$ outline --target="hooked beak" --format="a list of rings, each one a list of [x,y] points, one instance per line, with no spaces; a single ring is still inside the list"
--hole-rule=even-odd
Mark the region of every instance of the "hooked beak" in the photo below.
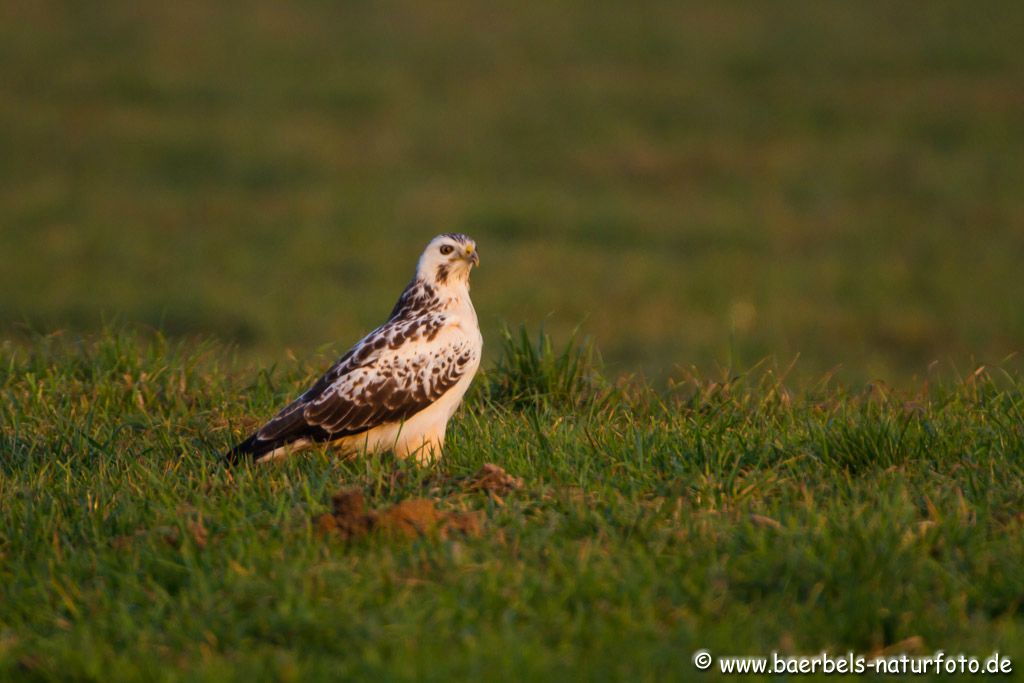
[[[475,266],[479,266],[480,261],[478,252],[476,249],[475,245],[467,245],[465,252],[465,257],[471,264]]]

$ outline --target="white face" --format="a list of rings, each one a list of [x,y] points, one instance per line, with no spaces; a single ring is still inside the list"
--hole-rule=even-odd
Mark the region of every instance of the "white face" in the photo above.
[[[420,258],[417,271],[421,279],[443,286],[467,281],[472,267],[480,263],[475,241],[463,234],[445,234],[434,238],[427,247]]]

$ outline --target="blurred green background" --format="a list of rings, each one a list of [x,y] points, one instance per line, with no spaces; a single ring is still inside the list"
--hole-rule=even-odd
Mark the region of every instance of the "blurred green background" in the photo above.
[[[479,241],[484,266],[474,275],[474,299],[492,349],[500,322],[541,324],[563,338],[577,325],[597,342],[613,372],[641,371],[660,380],[685,367],[747,366],[767,356],[809,378],[836,367],[847,381],[905,381],[926,374],[932,361],[953,365],[1000,361],[1024,346],[1024,2],[514,2],[447,1],[437,2],[66,2],[0,0],[0,335],[17,339],[24,327],[89,331],[110,318],[234,341],[244,355],[262,363],[311,354],[328,341],[342,348],[380,321],[404,285],[422,246],[438,231],[466,231]]]

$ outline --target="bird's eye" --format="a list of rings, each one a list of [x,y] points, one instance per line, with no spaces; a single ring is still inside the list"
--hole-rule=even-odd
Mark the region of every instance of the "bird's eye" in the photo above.
[[[453,246],[445,244],[440,247],[440,253],[443,255],[447,255],[453,253]]]

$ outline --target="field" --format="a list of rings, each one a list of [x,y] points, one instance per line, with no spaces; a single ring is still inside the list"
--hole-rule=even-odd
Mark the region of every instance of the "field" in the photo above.
[[[753,2],[440,3],[112,2],[85,4],[0,2],[0,323],[8,330],[97,330],[106,319],[142,322],[170,333],[234,340],[255,362],[281,362],[286,347],[303,359],[327,342],[344,346],[378,323],[411,274],[412,262],[431,235],[459,229],[478,238],[483,259],[473,290],[488,340],[504,323],[544,324],[562,340],[581,323],[616,374],[639,371],[660,382],[684,368],[746,367],[769,357],[811,379],[833,370],[847,382],[906,382],[925,376],[933,360],[968,371],[1020,351],[1024,334],[1024,192],[1024,52],[1018,48],[1024,12],[1019,2],[787,2],[769,9]]]
[[[1009,1],[851,2],[438,2],[0,2],[0,680],[699,679],[691,654],[932,653],[1007,654],[1024,667],[1024,371],[1024,117],[1024,5]],[[443,463],[422,469],[386,457],[343,462],[318,449],[268,467],[227,469],[217,459],[227,446],[307,385],[346,346],[383,320],[429,237],[453,229],[476,237],[483,261],[472,282],[485,339],[485,368],[455,421]],[[477,522],[475,533],[426,528],[409,538],[385,527],[349,540],[323,526],[339,489],[357,489],[384,520],[389,506],[418,501]],[[487,462],[522,480],[517,490],[483,491],[472,477]]]
[[[1022,622],[1024,395],[1019,379],[984,373],[910,396],[881,386],[853,393],[826,386],[795,395],[771,372],[720,382],[695,379],[665,394],[640,386],[609,386],[579,352],[545,352],[512,337],[498,366],[481,379],[455,427],[442,467],[425,469],[383,458],[345,462],[316,450],[276,465],[227,470],[216,459],[233,437],[312,379],[310,366],[236,379],[221,348],[189,349],[112,333],[84,345],[43,338],[4,367],[0,544],[0,678],[101,680],[556,679],[693,680],[692,652],[703,647],[720,654],[799,654],[938,650],[988,657],[994,650],[1019,658],[1024,649]],[[340,487],[357,487],[373,508],[424,496],[446,511],[481,511],[481,536],[422,534],[410,539],[374,534],[348,541],[318,532],[318,521]],[[497,494],[469,491],[458,483],[489,461],[523,480],[522,489]]]

